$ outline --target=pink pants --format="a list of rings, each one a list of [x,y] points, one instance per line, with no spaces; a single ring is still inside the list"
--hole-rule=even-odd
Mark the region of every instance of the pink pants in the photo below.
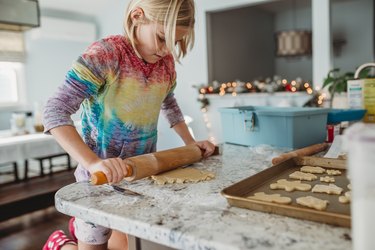
[[[107,242],[111,236],[112,230],[89,222],[86,222],[76,217],[74,222],[75,234],[78,240],[84,243],[91,245],[101,245]]]

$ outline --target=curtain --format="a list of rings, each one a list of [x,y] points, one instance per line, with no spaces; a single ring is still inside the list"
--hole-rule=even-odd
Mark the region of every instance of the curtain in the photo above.
[[[25,58],[24,36],[22,32],[6,31],[4,31],[0,30],[0,61],[11,62],[24,62]]]

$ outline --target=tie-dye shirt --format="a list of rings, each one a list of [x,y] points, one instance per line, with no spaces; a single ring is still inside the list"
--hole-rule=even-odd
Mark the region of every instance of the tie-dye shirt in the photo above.
[[[94,43],[80,56],[66,76],[65,82],[59,88],[56,94],[48,100],[44,113],[44,119],[45,133],[53,128],[64,125],[73,125],[71,115],[77,111],[82,103],[82,136],[86,144],[102,159],[114,157],[125,158],[131,156],[152,152],[156,150],[157,134],[157,124],[160,111],[166,116],[171,126],[183,121],[183,116],[174,97],[173,91],[176,85],[176,77],[173,58],[170,54],[154,64],[148,64],[138,57],[128,40],[122,35],[108,37]]]

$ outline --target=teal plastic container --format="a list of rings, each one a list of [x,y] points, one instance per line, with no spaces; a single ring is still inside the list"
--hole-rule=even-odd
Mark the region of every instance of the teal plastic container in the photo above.
[[[256,106],[245,106],[241,107],[220,108],[219,111],[221,115],[223,137],[225,142],[230,143],[251,146],[262,144],[266,144],[278,147],[299,148],[318,143],[324,142],[326,138],[326,133],[327,115],[330,109],[320,108],[290,107],[286,108],[282,107]]]

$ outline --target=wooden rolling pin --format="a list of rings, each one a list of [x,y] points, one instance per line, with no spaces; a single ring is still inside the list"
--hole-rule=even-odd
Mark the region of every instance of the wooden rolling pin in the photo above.
[[[328,144],[326,143],[319,143],[321,144],[316,144],[303,148],[297,150],[291,151],[287,153],[282,154],[279,156],[272,159],[272,164],[275,165],[292,158],[294,157],[301,156],[309,156],[315,154],[324,150],[328,147]]]
[[[202,151],[198,146],[194,145],[185,146],[167,150],[146,154],[141,155],[124,159],[126,163],[128,172],[124,180],[131,181],[136,180],[170,170],[186,165],[198,162],[202,159]],[[92,174],[90,182],[95,185],[99,185],[103,184],[108,183],[106,176],[103,172],[96,172]]]

